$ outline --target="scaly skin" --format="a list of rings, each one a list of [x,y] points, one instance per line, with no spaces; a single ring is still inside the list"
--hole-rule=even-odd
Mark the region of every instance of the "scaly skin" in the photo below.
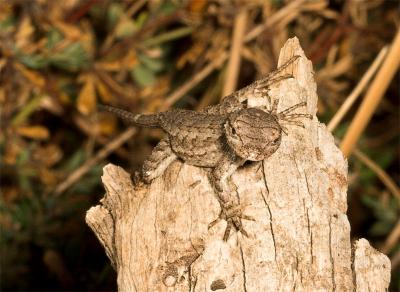
[[[278,77],[274,79],[276,72],[228,96],[218,105],[207,108],[201,112],[181,109],[177,109],[149,115],[133,114],[117,108],[106,106],[101,107],[106,110],[112,112],[138,126],[147,127],[159,127],[167,133],[167,138],[162,140],[154,149],[151,156],[144,162],[142,176],[146,184],[161,175],[174,160],[179,159],[188,164],[211,169],[210,180],[217,194],[221,207],[220,219],[225,219],[228,223],[223,239],[227,241],[232,226],[247,236],[247,232],[242,227],[240,218],[253,219],[240,213],[229,183],[230,176],[246,161],[261,161],[271,156],[280,146],[283,127],[280,122],[287,122],[301,126],[297,118],[305,117],[310,118],[308,114],[289,114],[295,109],[306,104],[300,103],[277,114],[277,102],[273,103],[271,110],[267,111],[257,108],[247,108],[247,101],[249,97],[259,94],[268,98],[268,88],[270,84],[291,76]],[[214,225],[216,220],[209,225]]]

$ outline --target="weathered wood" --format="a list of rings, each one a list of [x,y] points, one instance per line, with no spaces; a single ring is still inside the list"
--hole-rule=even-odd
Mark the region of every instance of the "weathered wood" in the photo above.
[[[90,208],[85,219],[99,239],[118,274],[118,287],[120,291],[214,291],[220,289],[231,291],[364,291],[366,286],[371,291],[384,291],[388,286],[390,278],[390,263],[387,257],[373,250],[364,239],[355,244],[355,260],[353,264],[350,237],[350,226],[346,215],[347,205],[347,162],[335,144],[332,136],[316,118],[317,97],[311,62],[306,59],[297,39],[293,38],[287,41],[280,54],[279,65],[296,55],[301,55],[300,59],[281,74],[293,74],[294,79],[286,79],[271,85],[270,98],[279,98],[279,110],[302,101],[307,100],[307,111],[314,115],[314,119],[305,123],[305,128],[288,126],[288,136],[284,136],[279,150],[262,163],[246,166],[238,170],[232,177],[245,214],[254,217],[255,221],[242,221],[249,235],[248,239],[239,233],[232,234],[226,243],[222,239],[227,222],[221,221],[209,230],[207,225],[219,215],[219,205],[207,176],[207,170],[176,162],[171,165],[162,176],[156,179],[149,185],[132,183],[129,174],[119,167],[110,164],[104,168],[103,183],[106,189],[106,194],[100,205]],[[254,105],[264,101],[255,97],[248,104]]]

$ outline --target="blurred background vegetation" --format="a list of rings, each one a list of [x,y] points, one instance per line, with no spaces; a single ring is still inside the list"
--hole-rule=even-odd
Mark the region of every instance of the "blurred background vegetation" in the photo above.
[[[318,117],[327,124],[335,114],[384,46],[391,43],[400,24],[398,0],[309,1],[257,0],[186,0],[126,0],[122,1],[100,0],[0,0],[0,93],[1,123],[0,142],[1,196],[0,200],[1,290],[35,290],[46,291],[69,290],[112,291],[116,289],[115,275],[102,248],[84,220],[85,212],[103,196],[101,181],[102,167],[110,161],[132,172],[137,169],[163,134],[156,130],[130,130],[113,116],[95,111],[97,103],[111,104],[134,112],[152,112],[175,107],[199,109],[219,101],[227,81],[227,66],[236,18],[240,11],[246,10],[247,16],[238,82],[233,83],[239,89],[275,69],[280,48],[289,37],[297,36],[308,57],[313,62],[319,95]],[[349,156],[349,218],[351,222],[353,239],[364,237],[391,258],[393,267],[392,291],[400,291],[399,198],[399,77],[397,72],[357,145],[363,156]],[[358,100],[333,132],[337,140],[343,137],[359,105]]]

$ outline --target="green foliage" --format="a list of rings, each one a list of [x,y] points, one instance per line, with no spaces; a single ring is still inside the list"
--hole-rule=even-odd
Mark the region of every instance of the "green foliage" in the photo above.
[[[393,228],[395,224],[399,217],[400,211],[400,206],[399,201],[392,197],[387,203],[382,203],[379,198],[375,198],[370,196],[362,196],[362,202],[371,209],[376,220],[369,231],[372,236],[384,236],[388,234]]]
[[[156,78],[155,77],[155,72],[154,72],[148,67],[144,64],[140,63],[132,69],[131,74],[132,78],[134,79],[137,84],[143,87],[150,86],[154,84]]]
[[[48,58],[50,64],[55,66],[55,67],[69,71],[77,71],[83,69],[88,66],[89,61],[89,57],[84,49],[81,44],[78,42],[72,44],[64,49],[63,51],[56,53],[52,55]]]

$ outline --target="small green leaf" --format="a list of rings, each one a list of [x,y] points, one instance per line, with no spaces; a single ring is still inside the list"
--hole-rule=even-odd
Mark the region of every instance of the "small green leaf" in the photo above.
[[[133,20],[125,17],[118,23],[115,29],[115,36],[118,38],[124,38],[133,35],[138,29],[138,28]]]
[[[374,223],[370,229],[369,232],[372,236],[383,236],[389,233],[393,227],[392,224],[388,224],[388,222],[382,221],[378,221]]]
[[[17,59],[23,64],[29,68],[34,69],[39,69],[43,68],[48,65],[48,61],[44,56],[40,55],[33,55],[17,54]]]
[[[394,158],[394,154],[392,150],[388,148],[389,149],[381,149],[378,153],[371,151],[366,150],[365,153],[383,169],[384,169],[390,165]],[[368,166],[362,165],[360,176],[360,182],[365,185],[372,184],[373,184],[376,179],[376,173],[372,171]]]
[[[131,71],[131,75],[137,84],[143,87],[149,86],[153,85],[155,81],[155,77],[153,72],[147,67],[140,63],[138,65],[134,67]]]
[[[67,162],[62,168],[65,171],[72,171],[82,164],[84,160],[85,156],[85,154],[83,150],[77,150],[71,157]]]
[[[12,29],[16,22],[16,18],[12,15],[11,15],[0,21],[0,31],[5,32],[8,30]]]
[[[79,43],[74,43],[67,47],[62,51],[53,55],[49,59],[50,63],[56,67],[70,71],[76,71],[88,65],[89,61],[88,55],[81,44]]]
[[[394,151],[396,149],[392,148],[388,148],[384,149],[380,149],[380,151],[372,156],[372,159],[375,161],[384,169],[390,165],[392,161],[394,161],[395,154]]]
[[[377,198],[369,196],[362,196],[361,198],[363,203],[371,209],[376,219],[377,226],[373,228],[373,232],[377,233],[385,231],[389,232],[395,223],[397,219],[397,214],[399,209],[399,205],[397,199],[395,198],[384,204]],[[388,226],[389,230],[383,226]]]
[[[162,15],[163,14],[167,15],[172,13],[176,11],[177,7],[172,1],[166,1],[162,2],[162,3],[160,7],[160,11]]]
[[[18,156],[16,163],[19,167],[20,166],[29,160],[30,156],[30,152],[29,148],[26,148],[21,151],[21,152]]]
[[[97,179],[102,175],[103,169],[103,165],[96,165],[92,167],[88,173],[92,176],[96,178]]]
[[[114,27],[120,17],[123,13],[124,10],[121,4],[119,3],[115,3],[115,2],[111,4],[110,5],[107,12],[107,19],[109,27]]]
[[[155,36],[144,41],[143,40],[143,45],[146,46],[152,46],[159,45],[163,43],[175,40],[186,36],[192,33],[192,31],[193,31],[191,27],[182,27],[177,29],[169,31],[166,32]]]
[[[56,44],[60,42],[63,38],[62,34],[57,30],[55,29],[51,29],[47,34],[47,41],[46,46],[48,49],[52,49]]]
[[[163,70],[164,66],[163,60],[159,59],[150,58],[144,55],[139,55],[138,59],[139,57],[140,62],[152,71],[155,72],[159,72]]]
[[[348,129],[349,125],[348,123],[344,122],[342,122],[342,123],[338,125],[334,132],[335,132],[335,137],[339,139],[342,139],[346,133]]]
[[[42,95],[37,95],[30,99],[29,101],[13,119],[12,121],[12,125],[15,126],[19,125],[29,118],[29,117],[39,106],[41,101],[44,96]]]
[[[19,185],[22,190],[26,191],[30,191],[32,189],[31,182],[29,178],[29,177],[22,175],[18,177]]]
[[[138,16],[135,21],[135,24],[138,29],[142,28],[146,21],[147,21],[148,17],[148,13],[144,11],[142,12],[138,15]]]

